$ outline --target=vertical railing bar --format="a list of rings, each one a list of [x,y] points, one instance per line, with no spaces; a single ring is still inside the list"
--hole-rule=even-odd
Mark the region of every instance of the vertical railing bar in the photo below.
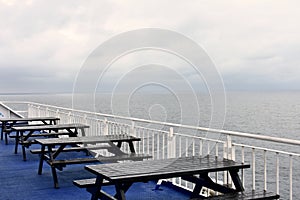
[[[201,157],[203,152],[202,151],[203,145],[203,141],[204,140],[200,139],[199,150],[199,154]]]
[[[243,188],[245,185],[245,179],[244,174],[244,170],[243,168],[241,172],[242,176],[241,174],[242,182]],[[245,157],[244,146],[242,146],[242,164],[246,163],[245,162]]]
[[[140,139],[141,137],[141,132],[140,128],[136,128],[136,134],[137,134]],[[141,142],[138,142],[138,152],[141,153]]]
[[[157,159],[159,159],[159,155],[160,151],[159,153],[160,147],[159,149],[160,142],[160,138],[158,133],[157,135],[157,150],[156,148],[157,154]]]
[[[267,191],[267,155],[266,157],[267,152],[265,149],[263,154],[264,158],[264,191]]]
[[[179,157],[181,157],[182,152],[181,148],[182,146],[181,141],[182,143],[182,138],[183,137],[179,136]]]
[[[154,159],[155,155],[154,157],[155,154],[155,150],[154,152],[155,144],[155,136],[153,131],[151,131],[152,133],[152,155]]]
[[[215,157],[218,158],[218,150],[219,152],[218,148],[219,144],[218,146],[218,142],[216,142],[215,147]]]
[[[163,134],[162,139],[162,159],[166,158],[165,157],[165,134]]]
[[[187,158],[188,154],[188,138],[186,136],[185,143],[185,155]]]
[[[216,142],[215,147],[215,156],[217,160],[218,157],[218,142]],[[218,183],[218,172],[216,172],[215,175],[215,183]],[[216,196],[217,195],[220,193],[216,192]]]
[[[255,150],[256,149],[252,148],[252,190],[255,190],[255,180],[256,182],[255,177]]]
[[[293,196],[293,160],[292,160],[293,158],[291,154],[289,157],[289,179],[290,191],[289,189],[290,194],[289,194],[290,196],[290,200],[292,200]]]
[[[193,138],[192,143],[192,156],[195,156],[195,138]]]
[[[280,153],[276,152],[276,193],[279,194],[279,154]]]
[[[207,141],[207,155],[210,155],[210,143],[211,142]]]
[[[147,131],[147,139],[148,137],[147,144],[147,154],[150,155],[150,134],[148,129]],[[154,159],[154,158],[153,157],[153,159]]]
[[[189,156],[188,155],[188,137],[186,137],[185,140],[185,149],[186,153],[185,151],[185,157]],[[188,183],[186,180],[185,182],[185,187],[189,186],[188,185]]]

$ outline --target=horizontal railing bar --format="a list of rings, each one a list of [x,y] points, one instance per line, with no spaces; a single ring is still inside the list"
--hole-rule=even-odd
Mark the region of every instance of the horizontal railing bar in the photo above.
[[[236,146],[249,148],[259,150],[271,152],[282,154],[296,156],[300,157],[300,154],[296,153],[289,152],[278,150],[271,149],[260,147],[249,145],[234,143],[232,143],[232,146]]]
[[[121,116],[109,114],[97,113],[89,111],[78,110],[69,108],[64,108],[62,107],[43,104],[31,102],[23,102],[29,104],[34,104],[40,106],[49,107],[66,110],[73,112],[79,112],[87,114],[96,115],[104,117],[116,118],[125,120],[129,120],[137,122],[148,123],[163,125],[171,126],[174,127],[191,129],[204,131],[216,133],[224,134],[232,136],[244,137],[248,138],[257,139],[274,142],[287,144],[296,145],[300,145],[300,140],[297,140],[285,138],[281,138],[270,136],[255,134],[242,132],[223,130],[210,128],[193,126],[189,125],[175,124],[177,123],[162,122],[151,120],[128,117]],[[16,101],[4,101],[3,102],[13,103]]]
[[[178,133],[174,133],[174,135],[178,135],[179,136],[191,138],[195,139],[199,139],[209,141],[218,143],[222,143],[224,144],[225,142],[220,140],[212,139],[199,136],[190,135],[186,134]]]

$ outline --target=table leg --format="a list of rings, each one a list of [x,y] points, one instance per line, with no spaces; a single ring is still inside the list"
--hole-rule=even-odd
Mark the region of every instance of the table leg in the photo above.
[[[4,134],[5,140],[5,144],[8,145],[8,134],[10,133],[6,131]]]
[[[121,200],[126,200],[126,198],[125,194],[131,186],[134,183],[116,183],[115,186],[116,191],[116,195],[114,197]]]
[[[208,173],[201,173],[199,177],[193,176],[183,176],[182,179],[196,184],[195,189],[197,190],[194,190],[192,195],[199,195],[198,189],[204,187],[206,187],[212,189],[212,190],[220,192],[226,194],[224,193],[229,193],[236,192],[236,190],[224,186],[214,182],[208,175]]]
[[[117,198],[119,200],[126,200],[125,193],[123,189],[121,184],[117,184],[116,182],[115,186],[116,192],[115,198]]]
[[[24,141],[27,141],[31,135],[32,135],[34,131],[30,131],[26,136],[24,136],[24,132],[22,130],[20,133],[20,138],[22,143],[22,147],[23,161],[26,161],[26,151]],[[30,143],[27,144],[30,146]]]
[[[5,124],[5,122],[2,122],[1,129],[1,140],[3,140],[3,136]]]
[[[54,188],[58,189],[59,187],[58,181],[57,174],[55,166],[56,165],[50,164],[52,175],[54,184]],[[52,146],[48,146],[49,156],[50,162],[48,163],[52,163],[52,162],[54,159],[53,155]]]
[[[39,163],[38,174],[41,175],[42,173],[43,164],[44,160],[45,152],[45,147],[46,146],[42,145],[41,150],[40,160]]]
[[[135,150],[134,146],[133,141],[129,141],[129,143],[128,141],[131,153],[136,153]]]
[[[199,194],[203,186],[203,184],[196,184],[193,191],[191,195],[191,198],[195,198],[199,197]]]
[[[19,131],[16,131],[15,144],[15,153],[16,155],[18,150],[19,136],[20,135]]]
[[[26,146],[22,145],[22,149],[23,161],[26,161],[27,160],[26,156],[26,152],[25,147]]]
[[[230,170],[229,172],[231,176],[231,178],[234,184],[237,191],[239,192],[244,191],[244,188],[241,180],[240,179],[239,175],[238,174],[238,170]]]
[[[95,186],[93,189],[92,187],[93,191],[90,191],[92,194],[91,200],[98,200],[100,198],[101,192],[101,188],[104,180],[102,176],[98,175],[96,179]]]
[[[56,171],[55,166],[51,165],[51,170],[53,178],[54,184],[54,188],[58,189],[59,187],[57,175]]]

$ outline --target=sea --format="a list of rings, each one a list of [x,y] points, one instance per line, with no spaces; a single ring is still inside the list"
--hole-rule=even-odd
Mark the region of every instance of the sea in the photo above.
[[[276,91],[258,92],[248,91],[236,92],[226,92],[226,96],[219,97],[221,102],[219,106],[214,106],[212,98],[209,94],[187,94],[189,93],[176,94],[158,93],[154,92],[127,94],[112,94],[108,93],[96,94],[74,94],[70,93],[58,94],[4,94],[0,95],[0,101],[27,101],[97,112],[125,116],[168,122],[200,126],[257,134],[289,139],[300,140],[300,92],[296,91]],[[299,161],[294,161],[294,196],[299,198],[300,192],[296,191],[300,184],[299,175],[300,177]],[[285,172],[284,179],[288,179],[289,162],[287,158],[281,165],[281,174]],[[288,184],[279,187],[282,195],[286,196],[282,199],[288,199]],[[300,147],[291,145],[287,149],[292,152],[300,153]],[[274,174],[275,168],[272,166],[270,174]],[[275,190],[274,183],[271,183],[272,189]],[[278,145],[274,144],[274,147]]]
[[[180,99],[175,95],[157,93],[139,94],[132,95],[122,94],[111,94],[107,93],[94,95],[84,94],[79,94],[66,93],[62,94],[9,94],[0,95],[0,101],[28,101],[65,107],[111,114],[163,121],[190,125],[209,126],[212,120],[212,114],[214,107],[212,104],[211,97],[207,94],[198,94],[196,101],[194,96],[190,94],[183,94]],[[217,127],[212,126],[212,128],[221,128],[227,130],[268,135],[278,137],[296,139],[300,139],[300,92],[226,92],[224,107],[216,114],[220,114],[222,119],[218,119]]]

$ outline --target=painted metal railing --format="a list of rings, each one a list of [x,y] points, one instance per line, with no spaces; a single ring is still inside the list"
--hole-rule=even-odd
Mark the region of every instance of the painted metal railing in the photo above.
[[[212,156],[228,158],[239,162],[251,164],[251,168],[241,172],[242,181],[246,189],[261,190],[271,190],[281,195],[283,199],[293,199],[300,195],[300,192],[294,189],[300,186],[300,181],[294,177],[300,177],[300,154],[293,150],[299,149],[300,141],[296,140],[273,137],[262,135],[222,130],[178,124],[154,121],[129,117],[118,116],[78,110],[29,102],[5,102],[10,103],[27,104],[28,112],[28,116],[54,116],[60,118],[60,123],[66,123],[75,122],[88,124],[90,127],[87,131],[87,135],[129,134],[137,136],[142,139],[135,147],[138,153],[143,153],[151,155],[155,159],[161,159],[173,157],[190,156]],[[214,180],[221,181],[226,184],[231,184],[231,180],[227,173],[216,173],[211,175]],[[170,180],[176,185],[191,190],[194,184],[189,184],[179,178]],[[220,134],[219,138],[215,139],[208,137],[210,133],[216,134]],[[123,150],[127,151],[129,148],[125,146]],[[207,189],[207,193],[212,192]]]

